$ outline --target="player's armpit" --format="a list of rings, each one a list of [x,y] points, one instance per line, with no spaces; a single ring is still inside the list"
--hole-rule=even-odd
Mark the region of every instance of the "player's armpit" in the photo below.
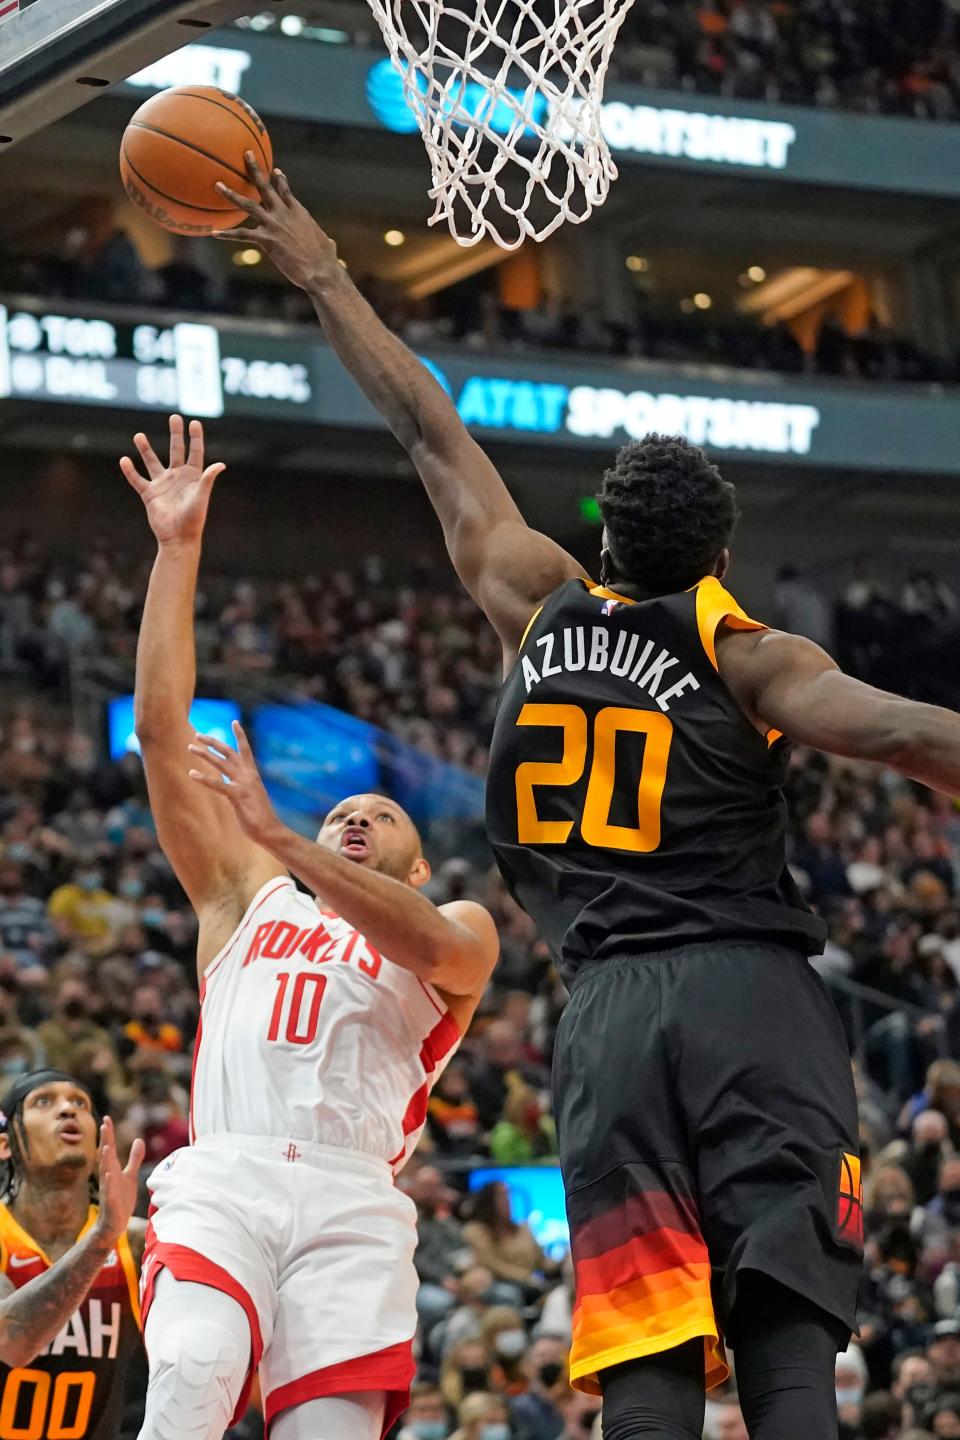
[[[439,913],[446,923],[447,934],[426,977],[436,987],[451,996],[480,998],[497,963],[500,946],[496,927],[488,911],[472,901],[457,901],[439,907]]]
[[[775,631],[746,633],[725,630],[718,640],[717,654],[720,676],[749,717],[762,728],[779,730],[790,740],[838,755],[884,763],[928,785],[954,793],[960,790],[960,718],[948,711],[899,697],[875,688],[844,674],[825,651],[806,638]]]
[[[161,736],[147,731],[140,737],[151,808],[156,824],[160,844],[199,919],[198,967],[201,973],[232,933],[257,890],[270,879],[286,873],[284,867],[265,850],[246,839],[229,808],[218,804],[214,797],[205,795],[189,778],[190,756],[187,747],[194,735],[185,720]]]

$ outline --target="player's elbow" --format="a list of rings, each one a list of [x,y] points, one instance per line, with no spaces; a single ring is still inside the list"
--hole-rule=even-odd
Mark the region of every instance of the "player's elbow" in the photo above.
[[[0,1322],[0,1361],[12,1369],[24,1367],[30,1364],[40,1352],[41,1348],[10,1333],[9,1323]]]

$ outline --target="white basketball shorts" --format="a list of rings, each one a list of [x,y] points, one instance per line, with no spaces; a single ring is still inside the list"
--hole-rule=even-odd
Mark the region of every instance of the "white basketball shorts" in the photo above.
[[[251,1370],[237,1409],[238,1419],[246,1409],[253,1374],[259,1366],[266,1427],[287,1408],[323,1396],[373,1390],[387,1391],[384,1435],[406,1407],[415,1366],[411,1347],[416,1326],[415,1206],[395,1185],[389,1165],[380,1159],[354,1151],[286,1140],[235,1135],[206,1137],[170,1156],[157,1167],[149,1181],[152,1201],[141,1283],[144,1326],[158,1273],[165,1267],[179,1280],[207,1284],[235,1298],[248,1315],[251,1337]]]

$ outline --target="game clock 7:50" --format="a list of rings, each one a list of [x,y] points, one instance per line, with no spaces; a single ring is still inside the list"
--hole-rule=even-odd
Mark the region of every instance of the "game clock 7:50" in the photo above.
[[[256,359],[248,360],[233,356],[221,357],[221,366],[224,394],[247,396],[251,398],[305,404],[312,398],[308,370],[305,364]]]

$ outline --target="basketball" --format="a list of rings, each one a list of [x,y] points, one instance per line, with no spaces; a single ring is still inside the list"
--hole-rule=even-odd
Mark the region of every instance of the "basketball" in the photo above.
[[[131,200],[158,224],[180,234],[201,236],[238,225],[247,217],[215,190],[218,180],[252,200],[258,196],[247,176],[243,154],[251,150],[262,170],[269,175],[273,159],[271,143],[264,124],[252,108],[235,95],[210,86],[182,86],[154,95],[137,110],[123,134],[119,166],[124,187]]]

